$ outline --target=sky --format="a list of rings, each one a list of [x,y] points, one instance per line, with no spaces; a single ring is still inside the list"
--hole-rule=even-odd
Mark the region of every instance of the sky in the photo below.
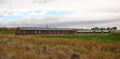
[[[49,25],[49,27],[59,27],[76,28],[83,28],[100,27],[116,27],[120,28],[120,0],[68,0],[70,1],[66,0],[0,0],[0,26],[13,27],[46,27],[46,25]]]

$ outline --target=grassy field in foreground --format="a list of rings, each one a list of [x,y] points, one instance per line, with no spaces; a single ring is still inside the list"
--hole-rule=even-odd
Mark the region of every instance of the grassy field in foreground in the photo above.
[[[120,36],[119,34],[87,34],[71,35],[23,35],[14,35],[14,31],[12,32],[13,31],[9,32],[9,30],[7,34],[7,32],[0,32],[0,59],[76,59],[74,58],[79,59],[119,59],[120,57],[120,42],[119,38]]]
[[[120,35],[118,34],[81,34],[79,35],[54,35],[52,36],[53,35],[40,36],[43,38],[62,38],[65,39],[63,38],[70,39],[76,39],[89,40],[95,40],[105,42],[120,42]]]

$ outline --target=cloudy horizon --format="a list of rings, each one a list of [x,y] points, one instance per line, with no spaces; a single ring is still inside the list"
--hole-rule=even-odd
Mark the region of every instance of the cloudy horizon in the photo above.
[[[78,28],[82,28],[99,27],[118,27],[120,30],[120,0],[69,0],[71,1],[63,0],[0,0],[0,26],[13,27],[25,26],[42,27],[48,25],[51,27],[61,27]]]

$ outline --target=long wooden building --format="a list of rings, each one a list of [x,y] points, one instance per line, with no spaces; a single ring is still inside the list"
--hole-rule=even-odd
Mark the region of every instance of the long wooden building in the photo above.
[[[47,28],[33,27],[20,27],[16,28],[16,35],[29,35],[42,34],[75,34],[75,30],[71,28]]]

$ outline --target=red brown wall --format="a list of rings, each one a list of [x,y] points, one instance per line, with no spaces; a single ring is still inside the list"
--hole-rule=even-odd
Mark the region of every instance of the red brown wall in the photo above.
[[[75,34],[75,31],[73,30],[21,30],[17,29],[16,31],[16,35],[28,35],[41,34]],[[40,31],[40,32],[39,33],[39,31]],[[50,31],[50,32],[49,33],[49,31]]]

